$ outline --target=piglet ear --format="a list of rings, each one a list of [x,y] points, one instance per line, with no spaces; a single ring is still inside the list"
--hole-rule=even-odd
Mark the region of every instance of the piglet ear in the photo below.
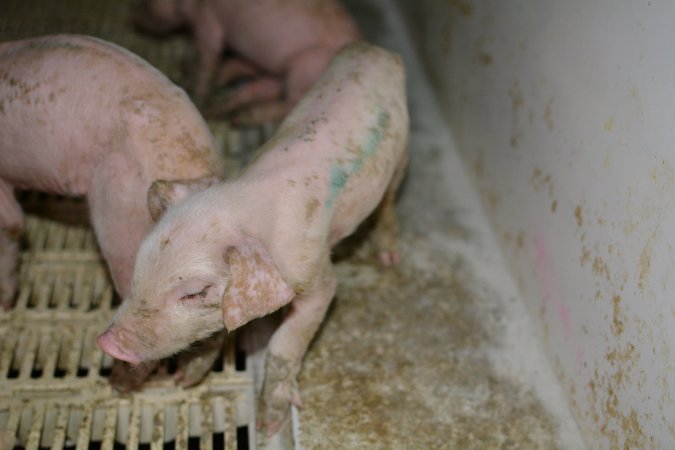
[[[229,282],[222,299],[223,320],[228,332],[238,328],[252,320],[271,313],[289,303],[295,295],[294,291],[285,281],[276,267],[271,257],[263,245],[256,241],[251,241],[238,247],[228,247],[225,252],[224,258],[229,267]]]
[[[147,199],[148,209],[153,220],[157,221],[168,207],[176,204],[180,202],[191,193],[201,191],[220,182],[219,177],[205,177],[191,180],[175,180],[171,181],[163,180],[157,180],[153,182],[148,191]]]

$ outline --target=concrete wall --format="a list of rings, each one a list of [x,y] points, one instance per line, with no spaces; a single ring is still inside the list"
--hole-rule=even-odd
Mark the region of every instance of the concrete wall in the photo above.
[[[451,130],[476,181],[510,267],[530,311],[538,324],[552,363],[565,389],[589,448],[673,448],[675,440],[674,374],[675,297],[675,28],[675,1],[592,0],[458,0],[442,2],[432,0],[398,1],[443,105]]]

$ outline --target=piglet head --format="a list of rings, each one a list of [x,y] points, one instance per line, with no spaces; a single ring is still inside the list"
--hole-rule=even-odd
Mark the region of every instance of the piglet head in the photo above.
[[[253,319],[270,313],[289,302],[296,294],[283,279],[266,248],[258,239],[246,235],[222,222],[222,214],[215,213],[220,209],[219,192],[208,189],[193,195],[163,213],[157,225],[141,245],[136,259],[130,297],[124,300],[108,330],[99,337],[97,342],[104,351],[114,357],[134,364],[171,355],[225,327],[230,332]],[[162,192],[181,192],[173,188]]]

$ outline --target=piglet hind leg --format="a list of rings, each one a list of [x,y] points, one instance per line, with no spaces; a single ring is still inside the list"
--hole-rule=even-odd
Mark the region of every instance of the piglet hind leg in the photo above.
[[[216,86],[226,86],[235,81],[242,78],[254,78],[260,76],[261,70],[249,62],[241,58],[235,57],[228,58],[219,66],[215,83]]]
[[[20,237],[24,228],[24,215],[22,210],[15,198],[12,186],[0,178],[0,305],[6,310],[11,308],[16,290],[18,279],[18,263],[20,251]]]
[[[246,111],[254,105],[266,104],[280,98],[282,93],[281,84],[276,78],[269,76],[262,76],[244,83],[234,91],[230,97],[222,104],[212,106],[208,112],[210,116],[217,117],[228,115],[236,115],[242,111]]]
[[[275,122],[285,117],[291,109],[290,104],[285,100],[279,100],[250,106],[241,111],[239,111],[230,116],[230,121],[237,126],[250,126],[262,124],[266,122]]]
[[[231,115],[231,121],[237,125],[251,125],[282,120],[312,87],[321,75],[336,52],[331,48],[320,46],[315,46],[300,51],[288,60],[288,69],[283,81],[278,81],[279,89],[278,95],[264,97],[260,95],[253,101],[248,101],[246,107],[240,108]],[[260,86],[258,92],[265,92]]]
[[[406,166],[407,168],[408,157],[407,152],[403,157],[396,170],[380,204],[376,212],[376,221],[372,236],[375,244],[378,259],[381,264],[385,266],[390,266],[398,264],[401,258],[398,247],[398,230],[395,207],[396,195],[404,177]]]
[[[199,107],[203,107],[207,96],[211,88],[218,69],[219,62],[226,43],[226,31],[213,13],[209,11],[207,2],[202,2],[200,6],[202,7],[198,19],[200,25],[194,29],[195,39],[199,55],[198,69],[196,75],[194,90],[194,102]]]
[[[299,295],[292,301],[290,311],[270,340],[265,367],[265,378],[259,404],[257,426],[269,436],[277,432],[282,426],[288,415],[290,404],[302,407],[297,382],[297,376],[300,370],[302,361],[309,345],[324,317],[336,290],[336,279],[329,261],[327,260],[310,287]]]

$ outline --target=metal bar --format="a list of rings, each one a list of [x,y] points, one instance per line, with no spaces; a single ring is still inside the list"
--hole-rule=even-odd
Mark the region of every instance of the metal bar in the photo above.
[[[225,447],[226,450],[237,450],[237,429],[236,416],[234,408],[234,403],[232,399],[226,398],[223,406],[224,412],[224,425]]]
[[[157,408],[153,420],[153,431],[151,441],[151,450],[162,450],[164,441],[164,423],[165,419],[164,414],[164,408],[162,404],[154,406]]]
[[[201,429],[200,448],[206,450],[212,450],[213,420],[213,414],[211,402],[207,399],[201,399]]]
[[[58,293],[55,293],[56,297],[56,309],[61,311],[69,309],[70,301],[73,294],[72,286],[64,282],[59,279],[60,283]]]
[[[37,347],[39,342],[39,333],[35,330],[29,330],[27,329],[23,331],[29,335],[28,342],[25,351],[22,356],[22,361],[20,371],[19,378],[23,380],[29,379],[34,365],[37,351]]]
[[[52,280],[48,280],[50,282],[42,283],[39,290],[37,294],[37,298],[35,302],[34,307],[36,309],[42,310],[47,309],[49,302],[50,297],[52,294],[53,285]]]
[[[86,268],[78,268],[78,272],[77,270],[79,284],[77,285],[80,287],[79,296],[80,301],[76,308],[81,312],[88,311],[92,300],[92,287],[90,283],[86,282],[87,278],[85,275],[86,271]]]
[[[10,409],[10,413],[8,421],[6,427],[5,431],[8,435],[12,436],[16,436],[22,410],[20,405],[13,405]]]
[[[66,370],[68,371],[66,376],[71,378],[76,376],[81,356],[83,344],[83,338],[84,330],[80,327],[74,331],[72,338],[72,344],[71,348],[68,362]]]
[[[50,339],[48,345],[46,360],[43,369],[43,377],[48,378],[52,378],[56,367],[57,360],[59,355],[59,351],[63,342],[63,336],[62,331],[54,329],[54,332],[50,334]]]
[[[60,224],[56,223],[50,223],[48,235],[47,246],[51,249],[63,249],[66,236],[66,228]]]
[[[11,365],[18,341],[18,337],[21,331],[13,328],[8,328],[5,334],[4,339],[5,339],[4,346],[0,360],[0,376],[3,380],[6,377]]]
[[[21,311],[27,308],[28,301],[31,295],[33,288],[32,283],[21,283],[19,287],[19,295],[13,311]]]
[[[129,425],[127,445],[127,449],[136,449],[138,446],[140,430],[141,422],[141,406],[139,401],[134,401],[132,408],[132,414],[131,419]]]
[[[91,436],[91,430],[94,408],[94,404],[89,404],[85,406],[83,412],[83,416],[80,424],[77,443],[76,450],[88,450]]]
[[[60,406],[59,408],[54,430],[54,435],[52,445],[52,450],[61,450],[65,441],[69,409],[67,406]]]
[[[178,414],[177,421],[176,444],[176,450],[184,450],[188,448],[189,428],[189,406],[186,400],[180,404]]]
[[[104,330],[99,330],[97,326],[93,326],[88,329],[87,336],[87,342],[90,343],[89,348],[89,368],[88,377],[93,379],[99,377],[99,371],[103,361],[103,353],[100,349],[95,343],[95,339],[99,332]]]
[[[115,440],[115,436],[117,417],[117,411],[118,405],[116,402],[113,406],[106,408],[106,414],[103,433],[101,450],[112,450],[114,446]]]
[[[39,447],[41,434],[44,422],[46,405],[41,403],[37,403],[33,409],[32,422],[30,431],[28,436],[27,441],[25,446],[26,450],[37,450]]]

